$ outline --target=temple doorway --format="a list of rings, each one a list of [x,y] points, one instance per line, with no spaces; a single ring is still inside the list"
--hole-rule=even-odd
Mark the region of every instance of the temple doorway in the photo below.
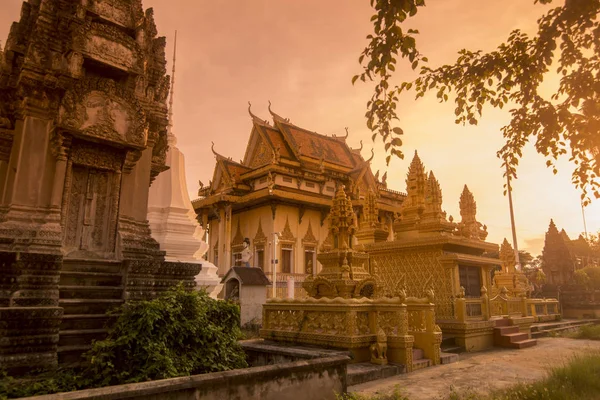
[[[112,171],[93,168],[74,164],[72,167],[70,187],[65,191],[67,205],[64,232],[64,247],[67,258],[94,258],[107,259],[114,258],[115,250],[116,230],[120,181],[120,175]]]

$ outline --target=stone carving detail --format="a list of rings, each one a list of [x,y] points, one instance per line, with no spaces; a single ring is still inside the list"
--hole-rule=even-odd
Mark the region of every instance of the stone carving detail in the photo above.
[[[458,226],[458,232],[461,236],[472,239],[481,240],[485,240],[488,234],[487,227],[476,220],[476,203],[472,194],[466,185],[461,195],[459,204],[460,206],[460,212],[462,219]]]
[[[259,220],[259,224],[257,230],[257,232],[254,238],[254,244],[255,246],[260,245],[265,245],[267,241],[267,238],[263,231],[261,220],[260,218]]]
[[[314,235],[313,232],[311,223],[309,220],[309,224],[305,235],[302,240],[303,245],[317,245],[318,241]]]
[[[71,162],[77,164],[94,168],[103,169],[119,172],[122,170],[123,166],[124,158],[123,154],[111,149],[101,147],[88,143],[81,142],[73,144],[71,152]]]
[[[270,163],[272,159],[272,153],[261,137],[259,135],[257,142],[257,148],[254,155],[250,166],[253,168],[261,167]]]
[[[127,72],[131,70],[141,72],[143,69],[140,63],[144,57],[141,47],[134,39],[127,35],[120,29],[110,24],[106,24],[88,21],[80,27],[75,36],[74,45],[75,49],[92,58]]]
[[[99,78],[89,78],[78,83],[64,95],[59,112],[59,125],[79,134],[114,142],[125,143],[141,147],[145,146],[148,133],[148,126],[145,113],[136,98],[125,91],[111,79]]]
[[[377,342],[370,346],[371,356],[371,362],[376,364],[383,365],[387,365],[387,336],[384,331],[380,328],[377,335]]]
[[[409,296],[420,296],[423,289],[423,283],[430,279],[437,297],[436,304],[436,314],[443,318],[454,319],[452,299],[453,292],[451,284],[452,280],[451,271],[442,267],[439,263],[438,258],[443,255],[443,251],[433,248],[422,248],[412,251],[396,252],[390,249],[383,254],[371,254],[371,263],[376,262],[378,267],[377,274],[382,283],[384,292],[394,294],[397,290],[397,283],[404,281]]]

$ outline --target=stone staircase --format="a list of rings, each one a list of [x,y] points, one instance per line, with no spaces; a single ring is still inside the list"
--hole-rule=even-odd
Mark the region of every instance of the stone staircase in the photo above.
[[[386,365],[378,365],[367,362],[362,363],[356,363],[348,364],[347,371],[347,385],[352,386],[367,382],[386,378],[397,375],[406,373],[406,369],[404,365],[390,363]],[[423,350],[417,348],[413,348],[413,372],[425,368],[432,366],[431,359],[424,358],[424,354]],[[456,354],[441,352],[440,360],[442,364],[448,364],[458,361],[459,356]]]
[[[562,319],[564,320],[542,323],[532,324],[531,329],[531,334],[532,338],[536,338],[545,337],[557,333],[567,332],[576,330],[583,326],[586,326],[600,324],[600,319],[590,319],[570,320],[566,320]]]
[[[521,333],[518,326],[512,326],[509,319],[498,319],[494,328],[493,337],[494,345],[496,346],[509,348],[520,349],[534,346],[538,343],[536,339],[530,339],[528,333]]]
[[[123,281],[121,269],[122,263],[113,261],[77,260],[64,260],[59,283],[59,306],[64,308],[64,315],[61,323],[58,348],[59,364],[75,364],[81,362],[81,355],[89,349],[93,340],[103,339],[106,335],[105,326],[109,318],[105,313],[110,309],[123,303]]]

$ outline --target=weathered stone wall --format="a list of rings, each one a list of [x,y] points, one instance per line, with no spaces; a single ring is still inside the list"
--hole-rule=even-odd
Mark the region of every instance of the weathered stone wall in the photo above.
[[[346,368],[350,357],[342,356],[332,356],[324,358],[299,361],[283,364],[265,366],[215,373],[102,388],[59,394],[40,396],[29,398],[37,400],[56,400],[93,399],[114,400],[118,399],[145,400],[190,400],[194,399],[211,400],[236,399],[253,400],[294,400],[300,398],[315,400],[336,399],[336,393],[345,392],[347,388],[346,379]]]

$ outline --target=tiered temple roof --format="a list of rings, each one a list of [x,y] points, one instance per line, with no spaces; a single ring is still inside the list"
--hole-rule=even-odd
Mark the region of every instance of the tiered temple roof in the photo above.
[[[360,207],[370,189],[378,195],[379,209],[383,212],[396,212],[405,197],[403,193],[387,189],[387,184],[378,180],[372,172],[370,167],[371,158],[366,160],[361,156],[362,144],[360,149],[351,149],[346,142],[348,136],[326,136],[295,125],[288,120],[273,112],[269,103],[272,122],[265,121],[253,114],[250,106],[248,110],[252,123],[252,128],[243,160],[237,162],[218,153],[212,148],[217,161],[212,180],[208,186],[199,188],[199,198],[193,201],[194,208],[198,211],[212,207],[215,203],[224,202],[246,206],[269,199],[292,200],[296,203],[303,203],[328,207],[337,184],[344,184],[356,204]]]

